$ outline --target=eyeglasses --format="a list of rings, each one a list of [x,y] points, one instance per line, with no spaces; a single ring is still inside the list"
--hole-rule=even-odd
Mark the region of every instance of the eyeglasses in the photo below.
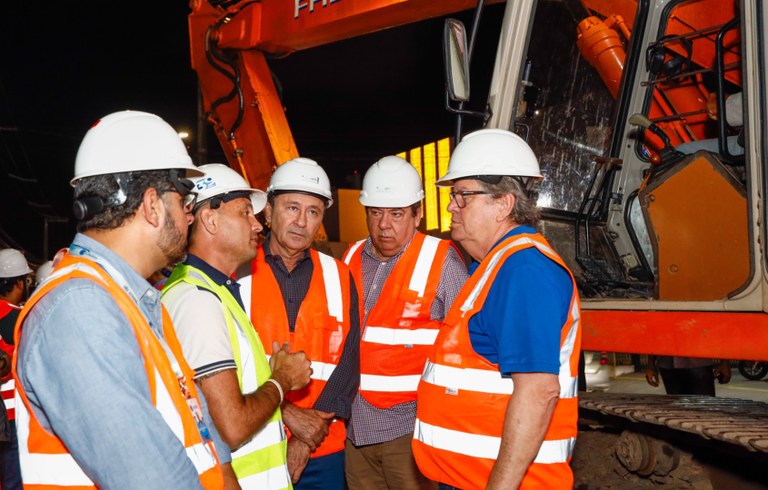
[[[193,210],[197,200],[197,193],[191,190],[194,188],[194,183],[190,180],[183,177],[183,173],[178,169],[170,169],[170,181],[174,188],[173,190],[182,196],[183,200],[183,205],[185,213],[191,213]]]
[[[467,204],[466,196],[479,195],[488,195],[497,194],[493,192],[477,190],[473,191],[457,191],[451,190],[449,193],[451,199],[455,201],[457,206],[461,209],[465,208]]]

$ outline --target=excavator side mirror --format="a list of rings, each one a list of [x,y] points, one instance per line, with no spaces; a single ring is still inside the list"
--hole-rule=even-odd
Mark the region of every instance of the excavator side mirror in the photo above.
[[[461,21],[449,18],[445,20],[444,29],[443,48],[446,84],[446,88],[450,99],[457,102],[465,102],[469,100],[470,94],[469,66],[467,42],[467,35],[465,27]]]

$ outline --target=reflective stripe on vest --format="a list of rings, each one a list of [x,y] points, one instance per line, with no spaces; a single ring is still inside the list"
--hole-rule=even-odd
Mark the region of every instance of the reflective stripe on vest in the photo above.
[[[15,380],[10,378],[8,381],[2,383],[1,389],[2,397],[9,420],[14,420],[15,416]]]
[[[12,377],[1,383],[0,385],[0,396],[3,400],[8,420],[12,422],[15,418],[15,383]],[[5,317],[14,311],[20,311],[21,308],[4,300],[0,300],[0,319]],[[13,342],[13,338],[8,339],[2,339],[1,341],[3,345],[11,350],[14,346],[8,343]],[[8,353],[11,358],[14,356],[12,352]],[[0,349],[1,350],[5,351],[5,349]]]
[[[501,438],[490,436],[457,431],[428,424],[416,419],[414,437],[432,447],[454,452],[460,452],[469,456],[477,458],[496,459],[500,450]],[[549,464],[556,463],[566,463],[572,453],[576,440],[575,436],[567,439],[557,440],[544,440],[533,463]]]
[[[431,319],[431,311],[450,242],[420,233],[416,233],[386,279],[376,303],[366,316],[361,342],[361,371],[360,392],[366,401],[379,408],[386,409],[398,404],[414,401],[419,378],[423,370],[425,360],[438,335],[440,323]],[[344,261],[348,263],[358,284],[363,285],[362,268],[363,240],[352,245],[345,254]]]
[[[203,441],[187,400],[179,387],[180,382],[199,405],[197,390],[192,379],[193,372],[185,362],[167,312],[163,309],[163,327],[164,347],[148,325],[137,305],[131,300],[118,283],[91,260],[67,254],[44,284],[37,290],[26,304],[16,325],[15,340],[19,346],[24,319],[37,302],[55,287],[70,279],[84,279],[93,281],[109,293],[132,326],[142,355],[149,380],[150,395],[154,405],[168,426],[182,444],[188,457],[196,469],[203,487],[207,489],[222,488],[223,478],[212,442]],[[17,425],[20,463],[24,485],[46,487],[95,487],[68,451],[60,439],[42,427],[31,409],[22,383],[17,383]],[[12,370],[16,378],[16,358]]]
[[[446,318],[435,345],[436,349],[427,363],[418,386],[418,404],[413,446],[414,455],[420,469],[428,478],[461,488],[485,488],[499,451],[507,404],[515,388],[512,379],[502,377],[496,364],[492,364],[473,350],[468,327],[470,319],[481,309],[498,271],[510,256],[520,250],[535,247],[545,256],[567,271],[565,264],[540,235],[517,235],[504,240],[488,254],[460,292]],[[560,384],[559,398],[542,444],[520,487],[572,488],[573,477],[568,464],[575,444],[578,417],[577,390],[578,357],[580,344],[580,312],[577,288],[571,274],[573,292],[565,324],[561,327],[558,380]]]
[[[285,304],[279,285],[269,265],[264,258],[264,251],[260,249],[256,259],[252,262],[251,275],[238,279],[241,286],[241,293],[250,292],[249,296],[244,296],[251,321],[263,344],[271,347],[273,340],[279,343],[290,342],[292,351],[304,350],[310,360],[313,371],[310,384],[305,388],[286,393],[286,399],[302,408],[312,408],[338,364],[349,329],[350,287],[350,275],[345,265],[331,257],[313,250],[308,251],[314,267],[308,291],[299,308],[294,333],[290,332]],[[344,449],[346,434],[343,421],[336,421],[330,425],[329,434],[320,446],[310,457],[318,457],[333,453]]]
[[[225,287],[217,284],[204,272],[192,266],[182,264],[177,265],[163,290],[163,297],[182,281],[215,294],[222,305],[242,394],[248,394],[256,391],[272,375],[263,346],[248,318],[236,300]],[[242,487],[244,480],[270,483],[278,486],[264,486],[260,488],[275,489],[292,488],[287,467],[286,454],[286,438],[279,406],[262,429],[257,432],[251,439],[232,453],[232,467]],[[275,476],[282,475],[282,479]]]

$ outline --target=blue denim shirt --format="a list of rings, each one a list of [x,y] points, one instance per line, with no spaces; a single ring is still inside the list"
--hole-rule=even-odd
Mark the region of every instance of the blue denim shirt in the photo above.
[[[131,325],[106,290],[87,279],[72,279],[58,286],[36,304],[26,318],[19,345],[17,375],[27,394],[35,414],[44,428],[53,432],[61,439],[87,475],[101,488],[184,489],[201,488],[197,473],[183,446],[151,402],[148,382],[139,347]],[[74,255],[93,254],[116,269],[124,278],[156,335],[162,338],[162,313],[158,291],[123,260],[100,243],[82,234],[77,234],[70,249]],[[229,449],[221,440],[210,418],[203,396],[199,391],[207,425],[222,463],[231,461]]]

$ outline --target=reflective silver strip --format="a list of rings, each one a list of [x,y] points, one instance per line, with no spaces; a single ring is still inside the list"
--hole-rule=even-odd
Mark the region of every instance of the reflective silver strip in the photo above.
[[[3,397],[4,402],[6,410],[14,409],[16,404],[15,401],[16,394],[15,387],[15,380],[12,378],[0,385],[0,391],[2,391],[4,395],[8,394],[12,395],[8,398]]]
[[[367,239],[363,239],[358,241],[352,245],[343,258],[343,262],[347,265],[351,264],[350,263],[352,258],[360,247],[365,243]]]
[[[232,347],[238,349],[240,354],[241,368],[241,390],[243,394],[248,394],[254,392],[258,389],[259,385],[255,363],[254,354],[249,340],[244,328],[253,328],[251,325],[241,326],[239,324],[232,314],[225,312],[229,317],[235,326],[238,345]]]
[[[503,254],[511,248],[526,244],[531,244],[543,251],[554,254],[554,251],[548,247],[541,245],[537,242],[527,237],[523,237],[515,240],[497,251],[491,258],[488,265],[483,272],[481,277],[475,285],[460,309],[463,313],[472,309],[477,298],[491,274],[496,269],[496,264],[500,261]]]
[[[497,459],[500,447],[501,438],[492,436],[474,434],[443,428],[426,423],[416,418],[414,438],[429,446],[476,458]],[[533,462],[543,464],[566,463],[572,454],[576,439],[571,438],[560,440],[544,440]]]
[[[360,391],[391,392],[407,392],[416,391],[420,377],[419,375],[386,376],[361,374],[360,379]]]
[[[424,381],[434,385],[444,387],[455,392],[459,390],[466,390],[486,393],[509,394],[513,393],[513,383],[511,378],[502,378],[499,372],[475,369],[450,367],[433,363],[427,359],[424,372],[421,377]],[[577,396],[578,388],[578,378],[570,375],[569,365],[562,366],[558,379],[560,387],[560,399],[572,398]]]
[[[512,395],[513,390],[513,383],[511,378],[502,378],[499,372],[479,369],[459,368],[440,365],[427,360],[422,378],[425,382],[451,390],[466,390],[478,392]]]
[[[170,394],[167,389],[158,370],[154,370],[155,377],[156,395],[156,408],[160,413],[167,424],[182,444],[184,443],[184,434],[183,421],[174,404]]]
[[[286,465],[281,465],[257,474],[250,475],[246,477],[238,479],[239,484],[243,490],[279,490],[291,487],[289,474]]]
[[[202,443],[198,443],[188,447],[185,446],[185,442],[183,422],[181,416],[178,412],[166,387],[157,369],[155,369],[156,394],[156,407],[167,424],[169,426],[185,449],[187,455],[197,470],[199,474],[211,468],[217,464],[215,456],[208,445]],[[191,379],[186,382],[193,382]]]
[[[338,323],[343,323],[344,319],[344,312],[339,274],[340,274],[335,259],[322,253],[318,253],[322,270],[327,300],[329,314],[337,319]]]
[[[187,456],[191,461],[195,467],[199,475],[200,475],[214,467],[218,464],[213,454],[209,445],[202,443],[198,443],[186,448],[185,449]]]
[[[16,395],[17,401],[16,418],[19,458],[23,482],[27,485],[92,486],[93,482],[88,478],[70,454],[51,454],[29,453],[28,446],[30,416],[18,393]]]
[[[570,364],[570,359],[573,353],[578,330],[580,328],[579,305],[577,299],[574,303],[571,313],[571,320],[570,329],[560,349],[560,370],[559,374],[560,392],[560,398],[571,398],[577,396],[578,388],[578,378],[577,373],[571,373]]]
[[[578,377],[570,376],[570,373],[564,373],[561,365],[561,374],[557,377],[560,385],[560,394],[559,396],[561,400],[576,397],[578,393]]]
[[[331,376],[336,368],[336,364],[326,363],[318,361],[311,361],[311,367],[313,371],[311,378],[324,381],[328,381]]]
[[[237,281],[240,286],[240,295],[243,301],[245,308],[245,312],[248,318],[251,318],[251,303],[252,275],[247,275],[247,276],[237,279]]]
[[[243,457],[249,454],[263,449],[270,446],[281,443],[284,438],[284,431],[281,419],[268,423],[252,437],[249,441],[232,453],[232,459]]]
[[[431,236],[425,236],[416,264],[409,283],[409,289],[418,293],[418,298],[423,298],[428,278],[436,253],[440,240]]]
[[[326,363],[318,361],[311,361],[311,367],[313,371],[310,379],[315,379],[324,381],[328,381],[328,380],[333,373],[336,367],[336,364]],[[268,362],[271,357],[270,355],[266,355]]]
[[[408,329],[402,328],[393,328],[370,326],[366,326],[364,330],[363,341],[373,343],[388,345],[433,345],[440,330],[436,328]]]

